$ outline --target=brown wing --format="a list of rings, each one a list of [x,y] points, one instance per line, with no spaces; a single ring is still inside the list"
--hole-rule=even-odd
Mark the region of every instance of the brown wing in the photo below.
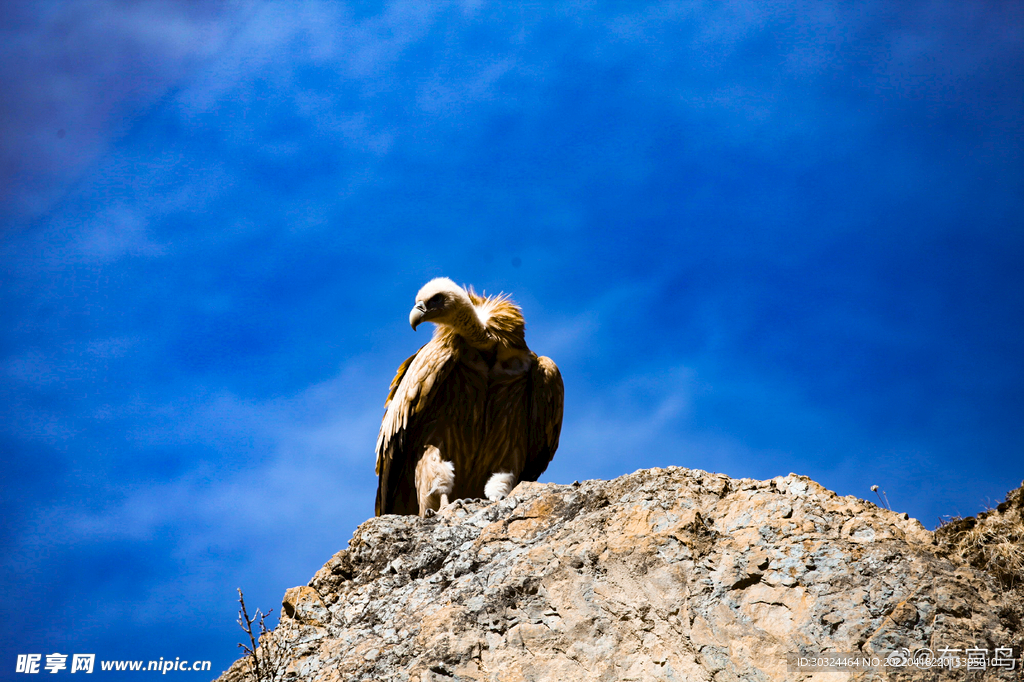
[[[564,388],[560,373],[554,362],[549,358],[540,356],[531,371],[529,432],[525,466],[519,480],[536,481],[546,469],[558,447],[563,413]]]
[[[451,347],[434,338],[400,366],[391,386],[376,446],[376,472],[379,478],[375,507],[375,515],[391,513],[418,513],[415,490],[414,472],[416,463],[409,449],[408,432],[417,416],[422,413],[435,393],[435,389],[451,371],[456,359]]]
[[[385,410],[387,409],[395,395],[403,377],[416,356],[423,347],[421,347],[418,351],[404,361],[398,369],[395,376],[390,385],[388,397],[385,402]],[[378,467],[379,465],[379,458],[378,460]]]

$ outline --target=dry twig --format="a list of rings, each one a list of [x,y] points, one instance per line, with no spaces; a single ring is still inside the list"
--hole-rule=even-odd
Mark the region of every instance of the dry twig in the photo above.
[[[244,651],[248,659],[250,677],[255,682],[274,682],[279,679],[283,664],[283,658],[279,647],[273,638],[265,623],[265,619],[271,613],[272,609],[265,614],[258,609],[250,618],[241,588],[238,589],[240,607],[237,621],[249,638],[249,645],[242,643],[238,644]],[[258,623],[258,636],[253,630],[253,623]]]

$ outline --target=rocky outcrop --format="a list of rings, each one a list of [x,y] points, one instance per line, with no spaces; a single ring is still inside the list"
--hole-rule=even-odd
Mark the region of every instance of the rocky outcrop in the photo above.
[[[857,498],[838,496],[805,477],[791,475],[766,481],[738,480],[694,469],[647,469],[610,481],[590,481],[568,485],[523,483],[499,503],[458,501],[431,519],[390,515],[368,520],[307,585],[286,591],[279,627],[261,643],[261,654],[275,659],[281,680],[605,680],[1020,679],[1021,625],[1013,586],[951,545],[952,532],[933,534],[916,521]],[[961,668],[923,667],[892,657],[893,665],[824,675],[794,668],[795,658],[826,652],[878,655],[929,648],[938,656],[944,646]],[[967,671],[965,649],[986,650],[989,658],[1004,647],[1014,647],[1015,669],[1008,669],[1006,651],[982,669]],[[247,679],[244,658],[222,676],[225,682]]]

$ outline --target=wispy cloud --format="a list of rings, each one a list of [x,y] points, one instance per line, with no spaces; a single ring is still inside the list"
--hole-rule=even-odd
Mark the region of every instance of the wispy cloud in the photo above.
[[[38,216],[54,203],[79,176],[110,148],[110,141],[126,133],[131,121],[151,107],[193,69],[224,47],[241,13],[230,5],[213,6],[202,3],[186,7],[166,2],[133,3],[99,2],[86,5],[55,3],[34,3],[8,6],[11,13],[2,27],[0,74],[6,93],[3,106],[4,144],[0,153],[0,190],[7,222]]]

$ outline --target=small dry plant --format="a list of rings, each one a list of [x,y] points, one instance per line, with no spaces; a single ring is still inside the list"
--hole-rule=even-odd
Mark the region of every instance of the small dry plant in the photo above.
[[[936,535],[952,555],[973,566],[993,574],[1007,587],[1016,587],[1024,585],[1024,518],[1021,513],[1024,493],[1020,488],[1008,494],[1006,502],[999,504],[997,508],[981,513],[975,518],[956,518],[944,524],[936,531]]]
[[[280,646],[272,636],[264,621],[273,609],[264,614],[258,608],[251,618],[247,610],[242,590],[238,588],[240,607],[237,622],[249,637],[249,644],[240,643],[237,645],[244,650],[247,658],[247,677],[255,682],[275,682],[280,679],[284,668],[283,653]],[[258,634],[252,630],[255,623],[258,627]]]
[[[994,574],[1010,587],[1024,581],[1024,523],[1018,521],[1011,524],[976,524],[971,528],[955,533],[950,544],[953,551],[960,559]]]

